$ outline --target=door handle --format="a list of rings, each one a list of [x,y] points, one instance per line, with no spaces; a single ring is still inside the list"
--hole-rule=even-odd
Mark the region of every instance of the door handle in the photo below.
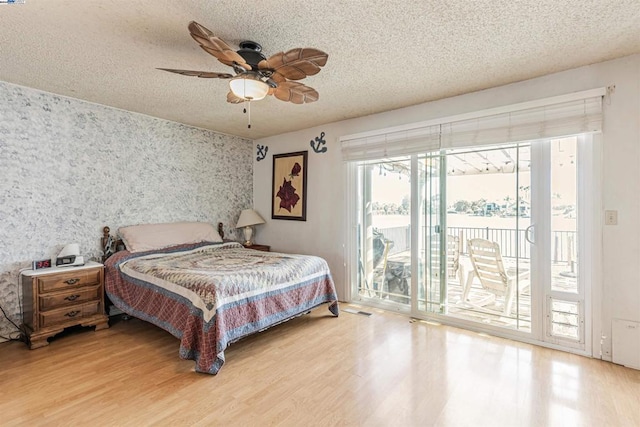
[[[531,234],[532,230],[535,225],[536,224],[532,224],[525,229],[525,238],[527,242],[531,244],[535,244],[535,239],[532,240],[529,235],[533,236],[533,234]]]

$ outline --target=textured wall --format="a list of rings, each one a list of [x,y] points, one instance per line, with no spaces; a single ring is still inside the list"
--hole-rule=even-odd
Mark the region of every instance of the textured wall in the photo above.
[[[72,99],[0,82],[0,304],[16,323],[21,323],[18,282],[19,270],[30,266],[31,260],[55,257],[66,243],[78,242],[85,257],[100,256],[99,240],[103,226],[108,224],[113,230],[120,226],[141,223],[199,220],[213,223],[224,222],[228,234],[241,209],[252,206],[253,149],[251,141]],[[10,330],[8,322],[0,316],[0,335],[6,336]]]

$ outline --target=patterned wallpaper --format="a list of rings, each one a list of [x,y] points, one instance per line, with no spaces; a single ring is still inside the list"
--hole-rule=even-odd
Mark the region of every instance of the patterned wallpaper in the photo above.
[[[32,260],[54,258],[65,244],[77,242],[86,258],[101,256],[99,244],[102,229],[106,224],[113,229],[130,224],[195,220],[215,223],[223,221],[228,237],[235,238],[232,227],[241,210],[253,205],[253,141],[214,132],[0,82],[0,304],[16,323],[21,323],[18,281],[20,269],[30,267]],[[13,329],[0,314],[0,335],[6,336]]]

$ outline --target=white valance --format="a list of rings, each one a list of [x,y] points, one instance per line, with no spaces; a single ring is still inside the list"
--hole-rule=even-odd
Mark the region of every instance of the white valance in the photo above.
[[[598,133],[602,131],[602,96],[606,93],[605,88],[592,90],[490,109],[477,112],[347,136],[341,137],[343,160],[370,160],[422,153],[444,149],[491,145],[570,136],[580,134]]]
[[[341,139],[343,159],[348,161],[355,160],[374,160],[422,153],[440,149],[440,125],[432,125],[430,126],[422,126],[414,128],[392,129],[388,129],[382,133],[376,133],[369,135],[365,135],[350,139]]]

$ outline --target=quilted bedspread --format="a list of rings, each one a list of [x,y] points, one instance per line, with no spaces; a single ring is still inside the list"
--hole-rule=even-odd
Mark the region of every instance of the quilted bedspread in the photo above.
[[[180,357],[196,361],[196,372],[216,374],[225,362],[224,351],[229,344],[243,337],[304,313],[323,303],[328,303],[332,314],[338,316],[337,294],[327,263],[320,257],[265,252],[248,249],[237,243],[212,244],[208,243],[175,247],[153,252],[131,254],[127,251],[118,252],[107,260],[105,286],[110,301],[124,312],[157,325],[180,339]]]

